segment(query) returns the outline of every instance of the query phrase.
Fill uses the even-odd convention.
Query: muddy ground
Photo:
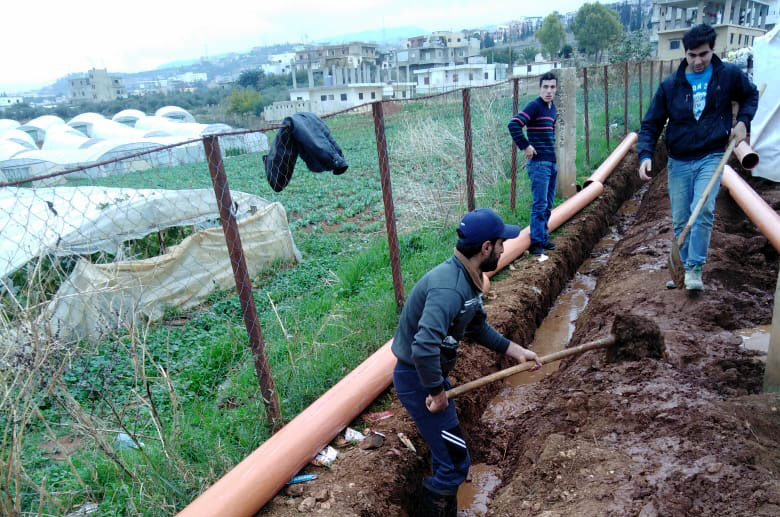
[[[770,323],[779,256],[724,191],[720,193],[703,295],[690,299],[683,290],[665,290],[671,223],[665,176],[659,173],[644,196],[635,220],[602,271],[588,307],[578,320],[571,346],[607,335],[616,314],[631,312],[650,318],[661,328],[666,350],[663,358],[607,363],[603,352],[589,352],[565,363],[560,371],[534,384],[511,387],[496,383],[459,397],[457,404],[475,464],[487,464],[498,473],[497,488],[487,495],[488,516],[587,516],[780,515],[780,398],[759,393],[764,367],[754,352],[742,349],[734,330]],[[415,491],[430,465],[425,445],[396,399],[390,408],[396,416],[374,423],[362,418],[356,426],[368,425],[387,436],[384,445],[370,451],[347,445],[331,469],[310,467],[319,479],[278,494],[259,514],[279,516],[309,514],[351,516],[414,515]],[[636,153],[631,152],[606,183],[604,194],[569,223],[555,240],[558,246],[545,263],[522,258],[493,285],[488,308],[491,323],[520,344],[530,343],[535,330],[562,289],[611,224],[620,224],[616,209],[638,189]],[[464,345],[451,381],[458,385],[506,366],[496,355],[476,345]],[[776,211],[780,208],[780,189],[767,182],[748,180]],[[491,399],[499,393],[512,409],[485,412]],[[396,435],[400,432],[411,438],[417,454],[405,447]]]

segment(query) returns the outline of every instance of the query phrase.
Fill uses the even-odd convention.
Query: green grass
[[[58,514],[85,501],[100,502],[99,515],[172,515],[268,438],[268,426],[237,296],[232,290],[214,292],[202,306],[185,311],[169,306],[163,321],[150,324],[142,339],[120,332],[74,357],[62,376],[66,387],[84,410],[113,431],[124,429],[143,438],[144,450],[121,450],[119,459],[128,467],[129,474],[105,455],[91,438],[72,456],[73,466],[49,459],[39,445],[52,437],[39,418],[28,424],[22,462],[32,481],[52,494],[42,498],[33,490],[24,489],[24,509]],[[345,114],[326,120],[351,167],[345,175],[310,173],[300,161],[288,188],[277,194],[268,187],[259,153],[227,156],[224,161],[231,190],[256,194],[285,205],[293,235],[305,259],[294,267],[281,263],[251,279],[266,349],[285,420],[293,418],[392,336],[397,319],[386,237],[373,122],[370,114]],[[451,254],[456,239],[454,226],[464,209],[457,192],[464,184],[463,133],[460,92],[431,101],[403,104],[403,110],[385,116],[396,211],[405,229],[399,236],[404,286],[407,293],[424,273]],[[522,153],[518,153],[517,211],[509,210],[510,140],[505,126],[511,115],[511,89],[491,98],[488,91],[474,90],[472,119],[477,205],[494,207],[506,221],[524,226],[529,222],[530,193]],[[72,184],[164,189],[213,188],[205,163],[156,169]],[[71,415],[56,400],[42,395],[39,401],[45,421],[57,435],[78,432]],[[578,144],[578,177],[584,178],[608,148],[596,137],[591,140],[591,166],[585,164]],[[417,212],[412,189],[456,193],[445,200],[433,198]],[[591,128],[599,127],[596,102],[591,98]],[[156,410],[167,448],[160,441],[152,410]],[[423,140],[414,132],[431,130]],[[534,96],[522,96],[521,107]]]

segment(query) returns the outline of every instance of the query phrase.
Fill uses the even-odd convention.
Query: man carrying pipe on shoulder
[[[701,24],[692,28],[682,36],[686,55],[676,72],[661,83],[642,122],[638,143],[640,161],[639,176],[644,182],[649,179],[656,142],[667,121],[666,144],[668,155],[668,185],[675,239],[683,231],[690,216],[717,167],[732,134],[737,144],[746,138],[747,127],[755,114],[758,101],[757,89],[737,66],[723,62],[713,53],[716,37],[715,31],[709,25]],[[719,186],[719,182],[711,192],[680,250],[680,254],[685,272],[685,288],[690,291],[703,290],[702,267],[706,261],[714,217],[715,202]],[[736,125],[732,130],[732,100],[740,104]],[[666,287],[675,288],[674,281],[669,281]]]
[[[470,456],[459,424],[454,402],[447,399],[446,390],[450,388],[447,375],[455,366],[460,340],[466,335],[486,347],[522,362],[534,361],[541,366],[536,353],[526,349],[499,334],[487,321],[482,298],[483,273],[494,270],[503,251],[503,240],[517,237],[520,231],[518,226],[504,224],[500,217],[492,209],[484,208],[467,213],[462,219],[457,231],[459,237],[454,255],[424,275],[413,288],[403,308],[391,350],[397,358],[392,380],[398,397],[414,421],[431,452],[433,471],[431,476],[424,478],[418,517],[455,517],[457,513],[457,491],[468,475]]]

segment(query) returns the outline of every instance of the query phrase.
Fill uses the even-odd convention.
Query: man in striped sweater
[[[549,238],[547,226],[554,200],[557,174],[555,151],[555,132],[556,108],[553,101],[557,88],[557,78],[553,73],[547,72],[540,77],[540,96],[532,101],[509,122],[508,128],[514,143],[523,151],[527,161],[527,169],[531,183],[532,200],[531,217],[531,245],[528,252],[539,256],[546,250],[553,250],[556,246]],[[527,139],[523,132],[524,127],[527,131]]]

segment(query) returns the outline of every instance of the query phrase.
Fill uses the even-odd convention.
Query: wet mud
[[[724,191],[718,197],[710,257],[704,273],[705,291],[699,298],[689,298],[684,290],[665,290],[671,223],[665,177],[655,178],[641,201],[635,221],[615,243],[607,262],[594,246],[622,220],[618,208],[638,190],[636,154],[632,151],[608,180],[603,195],[564,226],[555,239],[558,246],[544,263],[524,256],[493,282],[488,308],[489,320],[502,332],[529,347],[537,330],[558,296],[581,266],[599,279],[587,306],[577,319],[570,347],[610,334],[617,315],[635,314],[653,321],[664,342],[663,352],[607,359],[604,351],[591,351],[561,363],[560,368],[531,383],[495,383],[464,394],[456,402],[475,468],[466,498],[472,503],[458,515],[535,516],[780,515],[780,399],[759,392],[763,374],[762,352],[743,345],[743,333],[770,322],[779,256]],[[375,423],[360,419],[354,424],[360,429],[366,425],[386,435],[385,445],[373,450],[342,446],[340,457],[330,469],[309,468],[319,479],[273,498],[258,515],[290,515],[377,516],[414,515],[418,485],[431,464],[426,447],[400,404],[394,398],[390,408],[395,416]],[[479,345],[465,343],[451,379],[455,386],[511,365]],[[780,209],[780,190],[771,184],[748,180],[774,209]],[[410,451],[398,438],[399,431],[410,438],[417,452]],[[503,398],[499,407],[489,405],[498,394]]]

